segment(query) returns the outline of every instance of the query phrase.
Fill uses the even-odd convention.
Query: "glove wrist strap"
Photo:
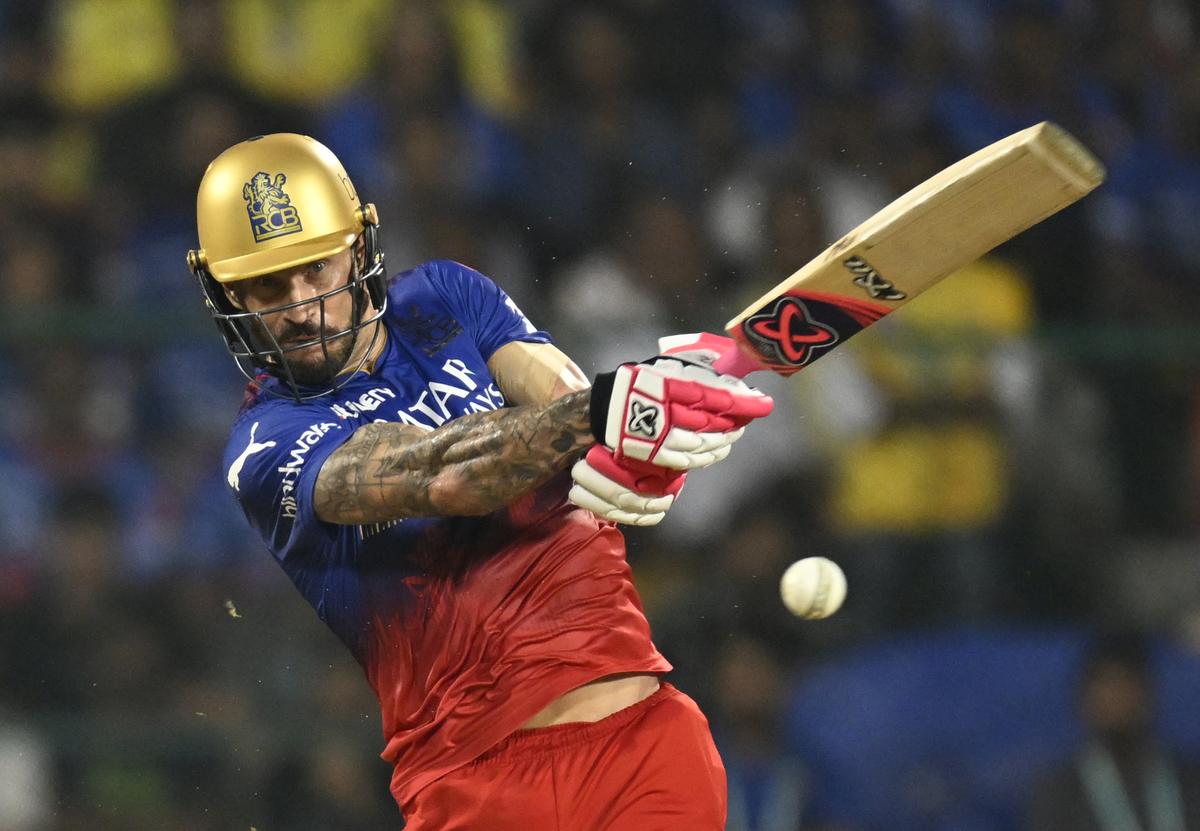
[[[593,381],[589,406],[589,420],[592,433],[597,442],[604,444],[607,427],[609,406],[615,381],[616,371],[597,374]]]

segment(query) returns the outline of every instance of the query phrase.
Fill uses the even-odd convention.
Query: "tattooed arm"
[[[589,390],[581,390],[559,398],[544,406],[529,405],[463,416],[431,432],[398,423],[374,423],[361,426],[321,467],[315,489],[315,511],[319,519],[338,524],[364,524],[418,516],[480,515],[492,512],[548,480],[594,442],[589,421]]]

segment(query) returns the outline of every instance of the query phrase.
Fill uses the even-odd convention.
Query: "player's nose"
[[[298,275],[289,280],[283,305],[285,306],[281,313],[284,319],[293,323],[301,323],[316,319],[320,313],[320,304],[312,301],[318,292]]]

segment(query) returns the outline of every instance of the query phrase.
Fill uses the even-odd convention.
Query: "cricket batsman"
[[[721,460],[749,422],[771,412],[772,399],[707,367],[712,335],[588,380],[493,281],[455,261],[428,262],[389,278],[384,269],[375,207],[363,202],[333,152],[308,136],[277,134],[250,139],[226,150],[206,169],[196,201],[199,248],[187,254],[210,311],[239,367],[252,380],[223,459],[228,485],[290,579],[361,665],[381,705],[386,759],[394,768],[391,790],[411,831],[549,831],[553,829],[724,829],[725,775],[705,718],[691,699],[659,678],[672,667],[654,646],[615,522],[654,525],[668,509],[689,470]]]

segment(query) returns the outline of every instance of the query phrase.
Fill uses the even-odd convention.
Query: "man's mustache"
[[[346,328],[340,328],[336,326],[322,326],[315,324],[304,324],[288,323],[275,337],[276,343],[281,347],[287,349],[295,348],[305,343],[315,344],[323,341],[332,347],[336,343],[341,343],[343,339],[352,333]]]
[[[302,341],[317,340],[322,336],[323,331],[321,326],[314,324],[309,325],[288,323],[278,336],[278,340],[282,343],[289,343]]]

